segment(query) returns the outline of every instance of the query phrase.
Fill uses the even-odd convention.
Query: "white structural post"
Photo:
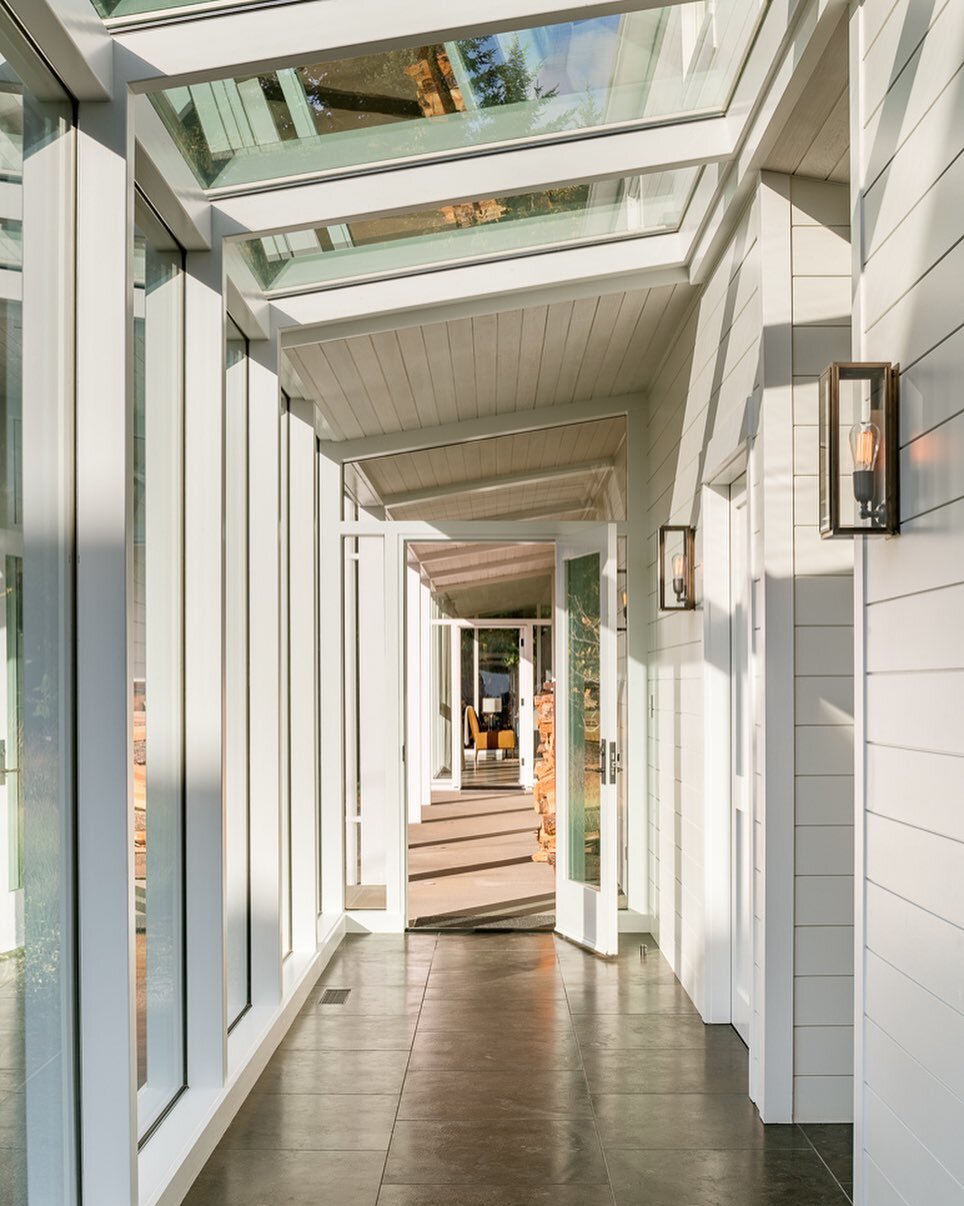
[[[129,656],[131,478],[132,296],[132,147],[125,99],[114,102],[80,104],[78,117],[76,530],[77,534],[76,619],[78,900],[81,922],[79,948],[83,1200],[127,1206],[137,1201],[137,1152],[134,980],[133,819],[131,792],[133,754]]]
[[[533,699],[535,691],[535,626],[530,624],[520,627],[519,638],[522,646],[519,667],[519,684],[518,688],[520,701],[519,717],[520,737],[519,743],[520,769],[520,785],[526,791],[532,790],[534,783],[535,742],[534,737],[534,708]]]
[[[317,872],[318,828],[317,805],[317,735],[316,662],[318,654],[315,618],[315,521],[316,443],[313,402],[292,398],[289,411],[289,560],[289,684],[290,718],[289,724],[291,857],[292,947],[298,951],[314,951],[317,937]]]
[[[24,114],[23,197],[27,198],[23,226],[23,352],[23,461],[23,593],[29,604],[23,615],[23,699],[45,699],[47,707],[24,709],[23,724],[24,887],[16,896],[25,899],[25,1049],[27,1133],[33,1137],[26,1154],[29,1201],[74,1204],[76,1167],[74,1010],[76,965],[72,953],[76,921],[70,917],[74,836],[72,658],[73,505],[71,468],[73,341],[72,274],[63,272],[70,254],[73,219],[73,145],[69,104],[36,106],[27,101]],[[58,953],[55,971],[50,952]]]
[[[249,499],[249,679],[250,887],[251,983],[252,1005],[276,1005],[282,996],[280,908],[280,790],[281,760],[279,718],[281,705],[279,576],[280,572],[280,434],[281,402],[277,368],[277,340],[253,340],[249,345]]]
[[[754,914],[763,918],[761,962],[763,984],[762,1074],[758,1104],[764,1123],[789,1123],[793,1117],[794,825],[794,700],[792,688],[794,671],[794,564],[792,366],[792,286],[788,178],[764,173],[760,190],[760,211],[763,275],[762,279],[764,391],[761,428],[765,487],[763,494],[764,646],[763,803],[763,899],[755,902]]]
[[[422,805],[430,802],[422,796],[422,770],[424,733],[422,722],[423,663],[428,654],[428,649],[422,646],[421,604],[422,584],[418,564],[406,564],[406,642],[405,655],[406,677],[406,700],[405,753],[407,805],[409,823],[420,823]]]
[[[649,546],[647,536],[648,492],[646,412],[638,402],[627,409],[627,514],[625,527],[627,540],[627,612],[626,616],[628,713],[627,720],[627,748],[621,751],[621,773],[626,780],[628,860],[629,864],[627,902],[629,910],[649,918],[655,904],[650,899],[649,738],[649,678],[648,674],[651,588]]]
[[[225,971],[223,742],[223,581],[224,577],[223,492],[225,385],[224,360],[225,321],[222,282],[221,246],[210,252],[188,254],[185,297],[185,697],[186,849],[185,880],[187,914],[191,921],[187,928],[188,1082],[193,1087],[219,1088],[223,1084],[227,1062],[227,1012]]]
[[[343,633],[344,573],[341,535],[342,481],[340,464],[320,454],[318,460],[320,575],[322,585],[319,602],[319,650],[322,686],[320,704],[322,914],[334,916],[343,912],[345,898],[345,787],[344,736],[347,704]]]
[[[450,683],[451,749],[451,791],[462,791],[462,759],[463,739],[461,725],[461,696],[462,692],[461,675],[461,627],[454,622],[449,628],[450,646]]]

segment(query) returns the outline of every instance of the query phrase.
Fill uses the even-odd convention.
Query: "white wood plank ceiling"
[[[392,518],[424,521],[463,520],[512,517],[617,520],[624,517],[626,491],[625,476],[625,419],[612,418],[374,458],[346,468],[346,478],[364,507],[385,506]]]
[[[554,545],[545,543],[473,543],[443,544],[421,543],[410,546],[409,553],[413,562],[419,564],[434,593],[445,601],[445,609],[448,613],[468,618],[515,611],[521,614],[534,614],[535,605],[551,603],[555,556]]]
[[[318,406],[335,439],[351,439],[590,399],[619,396],[644,390],[692,294],[689,286],[677,285],[531,307],[324,342],[286,350],[294,368]]]

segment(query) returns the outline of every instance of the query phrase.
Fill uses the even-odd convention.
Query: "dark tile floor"
[[[643,959],[638,935],[623,939],[619,960],[606,963],[546,934],[418,934],[347,938],[271,1063],[187,1197],[187,1206],[444,1206],[845,1206],[850,1179],[848,1127],[763,1127],[747,1097],[747,1052],[730,1027],[705,1027],[650,938]],[[352,989],[345,1006],[319,1004],[325,987]]]

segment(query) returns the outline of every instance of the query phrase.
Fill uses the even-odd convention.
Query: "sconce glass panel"
[[[897,409],[899,371],[888,363],[834,364],[821,376],[819,404],[819,523],[822,537],[894,533],[899,529]]]
[[[678,525],[662,525],[659,530],[658,566],[659,570],[659,610],[664,611],[682,611],[695,609],[695,531],[693,527]]]

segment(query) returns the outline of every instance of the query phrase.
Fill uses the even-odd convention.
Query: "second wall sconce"
[[[659,610],[664,611],[683,611],[695,609],[695,527],[680,525],[664,525],[659,528],[658,555],[659,590]]]

